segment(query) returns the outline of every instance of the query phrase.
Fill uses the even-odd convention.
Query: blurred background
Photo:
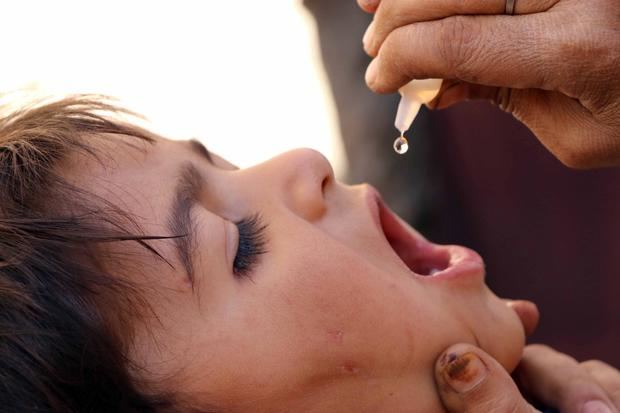
[[[303,146],[318,149],[335,163],[340,173],[344,168],[345,160],[338,136],[337,119],[318,51],[316,33],[312,17],[298,1],[259,2],[248,0],[211,2],[207,1],[124,1],[88,2],[76,0],[41,1],[22,0],[2,3],[0,31],[3,54],[0,67],[0,90],[5,91],[18,88],[37,88],[43,93],[102,93],[119,98],[126,106],[147,116],[158,131],[173,138],[200,137],[207,147],[242,167],[265,160],[286,150]]]
[[[398,97],[373,95],[364,85],[363,74],[369,59],[363,52],[360,41],[370,18],[358,9],[355,0],[295,0],[272,2],[241,0],[226,2],[186,1],[108,1],[104,3],[58,0],[53,2],[24,0],[3,3],[0,36],[3,40],[0,91],[29,88],[44,94],[101,93],[118,97],[125,105],[149,117],[156,131],[173,138],[199,137],[210,149],[244,168],[288,149],[302,146],[315,148],[330,158],[339,178],[352,183],[367,181],[378,187],[391,207],[434,242],[463,244],[479,251],[487,263],[488,283],[500,296],[533,299],[542,312],[541,325],[531,341],[547,343],[582,360],[598,357],[620,368],[620,255],[620,169],[577,171],[562,166],[515,119],[484,102],[462,104],[440,112],[422,111],[410,133],[410,151],[402,157],[391,150],[396,133],[392,125]]]

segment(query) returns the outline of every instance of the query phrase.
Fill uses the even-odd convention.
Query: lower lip
[[[461,246],[436,246],[435,247],[448,249],[450,259],[447,267],[431,276],[422,276],[414,273],[417,278],[430,282],[440,282],[458,279],[465,281],[482,281],[485,276],[485,270],[484,263],[479,254],[472,250]]]

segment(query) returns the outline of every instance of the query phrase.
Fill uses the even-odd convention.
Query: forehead
[[[174,178],[184,162],[191,161],[202,166],[208,165],[223,169],[238,169],[222,158],[209,152],[197,139],[178,141],[152,135],[152,142],[131,136],[113,135],[102,138],[91,139],[88,143],[94,149],[95,157],[82,154],[70,155],[68,161],[61,166],[62,174],[81,188],[93,191],[98,195],[107,194],[118,197],[117,189],[135,187],[137,193],[147,192],[152,196],[165,192],[174,182]]]
[[[105,139],[94,139],[89,143],[93,148],[96,156],[88,156],[77,154],[69,157],[61,169],[62,175],[72,184],[84,191],[88,208],[115,210],[120,211],[122,216],[130,217],[131,224],[126,227],[122,225],[122,230],[141,235],[164,236],[171,236],[168,223],[170,210],[183,166],[190,162],[202,166],[209,164],[209,155],[203,147],[189,141],[174,141],[158,137],[152,142],[129,136],[113,136]],[[136,243],[123,243],[122,247],[144,251]],[[165,241],[149,241],[165,249],[169,249]]]
[[[62,172],[66,179],[81,189],[94,196],[116,204],[124,208],[130,207],[134,204],[143,204],[147,201],[154,201],[164,196],[169,189],[170,180],[179,164],[192,153],[179,142],[170,141],[159,137],[151,143],[134,137],[120,135],[98,139],[92,139],[88,144],[93,147],[95,156],[80,154],[71,154],[66,162],[61,166]],[[122,200],[122,205],[118,204]]]

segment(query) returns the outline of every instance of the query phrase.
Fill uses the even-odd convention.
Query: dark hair
[[[140,128],[116,119],[116,114],[132,114],[114,105],[104,96],[78,95],[54,101],[43,101],[18,109],[0,108],[0,280],[0,410],[6,412],[132,412],[172,411],[178,408],[171,396],[147,394],[131,377],[125,349],[131,336],[131,314],[135,314],[141,304],[139,293],[129,281],[106,270],[101,258],[102,242],[136,242],[165,261],[148,240],[164,237],[145,236],[129,216],[114,206],[71,185],[61,174],[61,164],[69,155],[78,154],[99,158],[92,142],[98,139],[118,139],[118,134],[136,138],[136,142],[152,143],[152,135]],[[104,302],[114,302],[122,311],[115,311],[114,317],[105,309]]]

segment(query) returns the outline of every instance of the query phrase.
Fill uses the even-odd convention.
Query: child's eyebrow
[[[178,259],[185,268],[188,277],[193,285],[194,277],[194,268],[192,260],[192,252],[195,246],[195,224],[191,212],[192,208],[196,202],[204,184],[203,177],[197,168],[190,162],[186,162],[181,166],[178,180],[174,192],[173,201],[169,213],[167,222],[168,228],[173,238]]]
[[[194,152],[206,160],[211,164],[214,165],[213,159],[210,152],[207,149],[201,142],[196,139],[190,139],[189,142],[191,148],[193,152]]]

